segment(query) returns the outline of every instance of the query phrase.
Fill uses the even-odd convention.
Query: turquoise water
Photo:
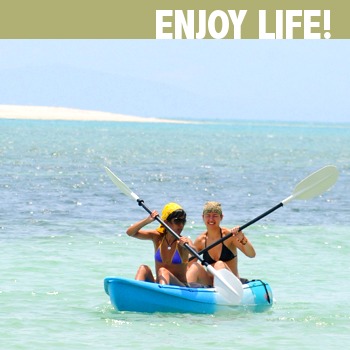
[[[0,320],[1,348],[6,349],[210,349],[319,349],[347,348],[350,344],[349,219],[350,125],[324,124],[238,122],[194,125],[182,125],[146,123],[59,122],[0,120],[0,188],[1,192],[0,225],[1,263],[0,296],[1,307]],[[314,171],[328,164],[336,165],[340,172],[339,180],[331,190],[316,198],[306,201],[295,200],[244,231],[258,251],[255,259],[239,256],[240,274],[248,278],[262,278],[271,284],[276,302],[270,310],[262,313],[235,311],[214,315],[156,314],[149,315],[114,311],[103,289],[103,278],[109,274],[132,278],[141,262],[153,265],[151,244],[127,237],[124,232],[129,225],[147,215],[137,204],[119,192],[104,172],[103,165],[109,166],[149,207],[160,210],[167,201],[178,201],[187,210],[189,220],[184,233],[194,238],[205,229],[200,216],[203,203],[209,199],[223,202],[225,226],[242,225],[274,206],[290,195],[298,182]]]

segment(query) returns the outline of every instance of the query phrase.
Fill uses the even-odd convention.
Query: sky
[[[263,120],[329,122],[350,122],[349,88],[350,84],[350,40],[71,40],[0,40],[0,104],[36,105],[78,108],[149,117],[209,120]]]

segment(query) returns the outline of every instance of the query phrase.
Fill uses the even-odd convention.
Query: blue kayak
[[[106,277],[104,280],[104,286],[105,292],[109,295],[111,303],[117,311],[148,312],[146,313],[163,312],[212,314],[222,310],[227,310],[231,308],[246,307],[255,311],[262,311],[272,306],[273,300],[272,291],[268,283],[261,280],[254,280],[247,283],[243,284],[243,296],[239,304],[231,305],[221,301],[220,297],[215,288],[202,288],[182,287],[170,285],[163,285],[119,277]]]

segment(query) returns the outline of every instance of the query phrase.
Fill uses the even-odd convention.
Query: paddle
[[[239,279],[230,271],[226,269],[217,270],[206,262],[192,247],[185,243],[184,245],[189,252],[199,260],[200,260],[202,264],[206,266],[207,270],[214,276],[214,285],[217,291],[220,296],[220,299],[224,301],[229,304],[239,304],[242,298],[243,294],[243,288],[241,283]],[[105,167],[106,172],[114,183],[124,194],[132,199],[137,201],[138,205],[143,207],[150,215],[153,212],[143,203],[145,202],[141,199],[132,191],[107,167]],[[180,236],[169,227],[158,215],[154,218],[161,224],[178,240],[180,239]]]
[[[285,205],[294,199],[306,200],[314,197],[321,194],[327,190],[334,185],[337,180],[339,173],[335,166],[330,165],[324,167],[313,173],[298,183],[294,189],[293,193],[291,195],[269,210],[250,221],[242,226],[239,227],[238,231],[241,231],[256,222],[273,212],[279,208]],[[208,246],[204,249],[198,252],[198,255],[202,255],[206,251],[221,243],[232,236],[234,234],[230,233]],[[195,257],[191,257],[190,260],[191,260]]]

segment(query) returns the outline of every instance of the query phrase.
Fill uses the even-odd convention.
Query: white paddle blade
[[[306,200],[312,198],[321,194],[327,190],[334,185],[338,178],[339,174],[338,169],[334,166],[330,165],[324,167],[313,173],[303,180],[297,184],[293,192],[293,194],[282,202],[284,204],[288,202],[293,199],[297,199]]]
[[[236,305],[240,304],[243,296],[243,289],[242,284],[238,278],[230,271],[226,269],[217,270],[209,264],[207,267],[210,273],[214,275],[214,285],[219,297],[217,302],[221,304]]]
[[[136,194],[129,189],[122,180],[117,177],[107,166],[104,167],[107,173],[115,185],[126,195],[131,198],[135,200],[138,200],[139,198]]]

